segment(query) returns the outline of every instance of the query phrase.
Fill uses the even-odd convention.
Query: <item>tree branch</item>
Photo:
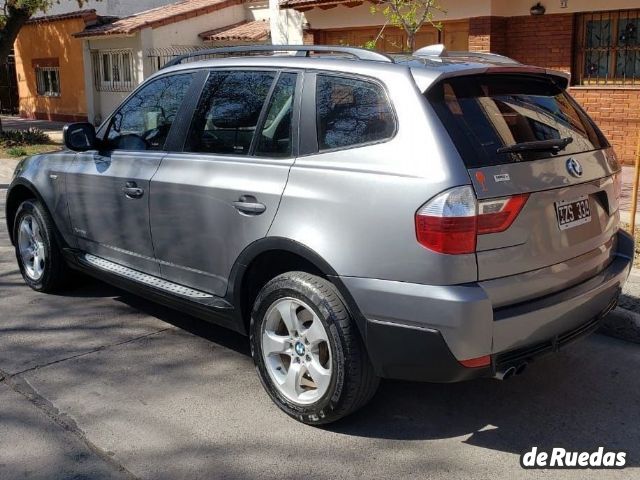
[[[7,4],[6,9],[7,13],[3,27],[0,30],[0,64],[6,63],[8,57],[11,52],[13,45],[18,34],[23,25],[27,22],[32,15],[32,11],[27,7],[18,8],[11,4]]]

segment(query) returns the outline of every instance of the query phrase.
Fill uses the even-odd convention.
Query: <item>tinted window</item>
[[[292,139],[292,116],[295,88],[297,75],[292,73],[281,74],[271,97],[265,120],[257,143],[256,154],[261,155],[275,157],[285,157],[291,155]]]
[[[201,99],[194,116],[185,147],[185,151],[211,153],[246,155],[249,150],[261,112],[275,76],[275,72],[213,72],[207,82]]]
[[[106,137],[111,148],[133,150],[162,150],[175,117],[193,78],[193,74],[181,74],[157,79],[144,86],[129,99],[113,117],[109,126]]]
[[[324,75],[318,75],[316,96],[317,106],[317,130],[319,150],[325,150],[346,147],[388,139],[392,136],[395,130],[395,122],[393,113],[384,91],[378,84],[362,80]]]
[[[548,77],[505,75],[485,75],[453,78],[440,83],[427,92],[427,96],[452,137],[468,168],[548,158],[553,154],[548,151],[530,151],[514,153],[496,153],[499,148],[525,142],[561,139],[569,137],[573,139],[559,154],[572,154],[604,148],[608,144],[592,122],[560,86]]]

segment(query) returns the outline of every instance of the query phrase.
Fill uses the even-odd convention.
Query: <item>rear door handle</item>
[[[137,186],[136,182],[128,181],[125,185],[122,190],[124,194],[127,198],[134,199],[141,198],[144,194],[144,189]]]
[[[258,201],[255,196],[249,195],[242,195],[238,201],[233,202],[233,206],[242,213],[249,215],[259,215],[266,211],[266,206]]]

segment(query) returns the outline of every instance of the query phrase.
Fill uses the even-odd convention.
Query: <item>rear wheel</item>
[[[274,402],[287,414],[307,424],[327,424],[346,416],[361,407],[371,399],[377,388],[379,380],[374,374],[358,331],[333,285],[325,279],[303,272],[289,272],[275,278],[265,285],[256,299],[251,320],[251,337],[252,353],[260,379]]]
[[[24,280],[34,291],[49,292],[55,291],[67,285],[70,274],[55,237],[53,224],[42,204],[36,200],[26,200],[19,206],[14,223],[14,233],[16,256]]]

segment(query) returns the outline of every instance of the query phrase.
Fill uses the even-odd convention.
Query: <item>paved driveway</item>
[[[63,295],[40,295],[23,286],[1,218],[0,231],[0,368],[0,478],[82,479],[131,478],[160,479],[264,479],[519,478],[540,478],[541,472],[520,470],[518,455],[532,447],[594,451],[600,446],[628,451],[628,469],[596,472],[599,478],[631,478],[640,476],[640,348],[636,345],[596,335],[530,367],[525,375],[503,383],[489,380],[450,385],[437,385],[384,382],[371,405],[341,423],[324,429],[302,426],[278,411],[260,387],[243,337],[202,323],[91,280],[83,280],[78,288]],[[548,471],[549,478],[584,478],[585,471]],[[4,191],[0,191],[0,211],[4,213]]]

